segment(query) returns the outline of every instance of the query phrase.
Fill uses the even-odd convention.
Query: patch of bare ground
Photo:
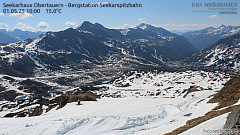
[[[233,104],[237,103],[240,98],[240,77],[233,77],[233,78],[229,80],[221,90],[212,98],[207,102],[210,103],[218,103],[218,106],[213,109],[205,114],[204,116],[201,116],[187,121],[186,124],[168,133],[164,134],[165,135],[176,135],[188,130],[189,129],[194,127],[208,120],[216,117],[221,115],[232,111],[240,105],[235,105]],[[220,109],[222,110],[217,110]]]
[[[190,86],[190,88],[183,91],[182,93],[185,93],[187,90],[187,93],[182,97],[185,98],[186,98],[187,95],[193,92],[204,90],[202,87],[198,86]]]
[[[218,103],[218,106],[213,109],[215,110],[232,105],[236,103],[237,103],[240,98],[240,77],[233,77],[232,79],[228,81],[222,89],[215,95],[214,96],[213,98],[208,101],[208,103]]]
[[[41,104],[39,107],[35,108],[33,112],[30,116],[36,116],[41,115],[43,111],[42,106],[44,105],[49,107],[46,109],[46,113],[47,112],[56,107],[57,106],[58,106],[57,109],[59,109],[65,106],[67,103],[76,102],[79,100],[82,101],[96,101],[98,100],[96,99],[101,97],[91,92],[84,92],[86,93],[70,94],[65,94],[58,97],[54,99],[46,101],[42,103]]]

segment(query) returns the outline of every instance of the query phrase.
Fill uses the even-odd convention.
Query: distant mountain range
[[[19,41],[16,37],[13,37],[6,33],[2,32],[0,32],[0,43],[13,43]]]
[[[168,30],[171,32],[176,34],[181,35],[188,32],[193,32],[195,30]]]
[[[162,28],[158,28],[147,24],[141,24],[135,27],[121,30],[109,29],[98,23],[93,23],[86,21],[75,29],[71,28],[57,32],[47,32],[33,38],[27,37],[34,34],[17,30],[13,33],[22,33],[22,39],[27,38],[16,43],[0,43],[0,117],[10,117],[3,120],[1,134],[8,134],[16,133],[23,134],[34,131],[47,134],[82,134],[88,133],[97,134],[107,133],[112,134],[133,134],[165,134],[193,134],[202,131],[203,125],[215,129],[219,128],[227,118],[226,126],[231,127],[226,130],[232,130],[239,116],[239,108],[226,117],[229,112],[239,105],[240,78],[235,76],[240,74],[240,31],[236,28],[225,34],[225,38],[220,39],[205,49],[199,52],[185,37],[172,33]],[[7,41],[21,39],[1,31],[0,38]],[[226,26],[222,26],[214,33],[224,33]],[[204,35],[202,41],[207,35],[211,37],[211,32]],[[172,127],[165,131],[166,124]],[[18,117],[31,117],[40,116],[33,118],[15,118]],[[103,98],[96,103],[96,98]],[[211,31],[216,28],[207,28]],[[233,74],[227,74],[226,70]],[[208,69],[213,71],[202,71]],[[88,103],[85,101],[95,101]]]
[[[237,31],[239,32],[235,34],[225,38],[219,40],[207,48],[200,52],[192,55],[186,59],[185,58],[184,62],[193,67],[202,67],[217,68],[221,70],[234,70],[239,72],[240,70],[240,31]]]
[[[211,31],[215,29],[215,33],[219,33],[223,36],[224,31],[231,31],[231,33],[225,32],[224,36],[230,36],[230,37],[220,40],[201,52],[197,53],[198,51],[185,37],[172,33],[162,28],[158,28],[144,23],[132,28],[121,30],[109,29],[98,23],[93,23],[85,21],[75,29],[70,28],[59,32],[47,32],[35,38],[31,38],[15,43],[8,44],[4,43],[0,44],[1,48],[1,59],[0,64],[1,68],[0,72],[4,74],[13,74],[19,76],[32,76],[39,73],[66,72],[73,72],[91,69],[105,69],[110,68],[115,70],[118,69],[132,69],[155,68],[167,64],[172,61],[177,61],[179,60],[186,65],[190,64],[191,67],[201,66],[206,67],[216,67],[221,68],[238,69],[239,49],[238,40],[234,39],[239,37],[239,33],[232,36],[230,35],[238,30],[237,27],[229,26],[222,26],[216,29],[215,28],[208,28],[209,34],[211,37]],[[14,33],[18,33],[16,29]],[[185,56],[191,56],[186,58]]]
[[[29,38],[34,38],[41,35],[42,34],[44,33],[42,32],[37,32],[27,31],[23,31],[19,29],[15,29],[12,31],[7,31],[4,29],[0,29],[0,43],[13,43],[19,41],[25,40]]]
[[[139,25],[134,28],[131,28],[121,31],[113,29],[109,29],[98,23],[93,24],[89,22],[85,21],[80,26],[75,29],[71,28],[60,32],[47,32],[35,38],[29,39],[13,44],[0,44],[2,48],[1,55],[3,65],[7,65],[17,72],[27,75],[34,75],[34,71],[37,69],[42,70],[59,71],[72,69],[76,70],[87,69],[92,69],[101,67],[103,68],[110,67],[115,69],[120,68],[137,68],[156,67],[170,60],[175,60],[179,57],[187,54],[199,51],[185,38],[176,34],[174,34],[162,28],[157,28],[147,24],[143,24]]]
[[[182,34],[182,36],[186,37],[194,46],[200,50],[202,50],[208,47],[220,39],[223,38],[231,36],[233,34],[234,34],[240,30],[240,26],[229,26],[221,25],[221,26],[217,28],[209,27],[201,30],[189,32]]]

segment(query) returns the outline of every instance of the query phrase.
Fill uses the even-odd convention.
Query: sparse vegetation
[[[65,106],[67,103],[76,102],[80,99],[80,101],[96,101],[98,100],[96,99],[101,97],[94,94],[91,92],[83,92],[85,93],[71,94],[65,94],[55,98],[51,100],[46,99],[41,102],[39,102],[40,104],[41,105],[36,107],[32,110],[24,110],[19,112],[6,114],[4,117],[13,117],[15,116],[20,117],[24,117],[28,115],[31,117],[34,116],[38,116],[42,114],[43,112],[43,105],[47,106],[46,112],[48,112],[52,109],[56,107],[59,109]]]
[[[81,102],[82,101],[96,101],[98,100],[96,99],[101,97],[94,94],[91,92],[83,92],[85,93],[71,94],[65,94],[58,97],[52,100],[49,100],[40,104],[48,106],[47,112],[48,111],[49,111],[53,108],[57,106],[59,107],[56,109],[59,109],[65,106],[67,103],[76,102],[77,102],[79,98]]]
[[[49,86],[40,82],[33,81],[33,80],[32,80],[29,79],[25,80],[19,83],[21,85],[18,89],[25,91],[23,92],[34,93],[34,95],[40,95],[45,97],[49,97],[51,95],[48,92],[52,87]]]
[[[177,135],[183,132],[188,130],[189,129],[194,127],[200,124],[201,123],[213,118],[226,113],[230,112],[236,108],[238,106],[231,106],[227,108],[222,110],[217,111],[213,110],[207,113],[203,116],[198,117],[187,121],[186,124],[176,129],[171,132],[164,134],[165,135]]]
[[[208,101],[208,103],[218,103],[218,106],[213,109],[215,110],[228,106],[232,105],[238,102],[240,98],[240,77],[233,77],[232,79],[228,81],[225,85],[226,86],[222,88],[213,98]]]
[[[15,92],[17,91],[11,90],[7,91],[5,91],[0,93],[0,101],[6,100],[7,101],[14,101],[17,96],[21,94],[17,93]]]
[[[218,103],[218,106],[213,109],[209,112],[204,115],[187,121],[186,124],[176,129],[171,132],[164,134],[167,135],[176,135],[181,133],[201,123],[218,116],[232,111],[239,106],[237,105],[233,105],[238,102],[240,98],[240,77],[234,77],[228,81],[225,85],[213,98],[208,101],[208,103]],[[221,109],[222,110],[219,110],[217,109]],[[226,107],[228,108],[224,108],[224,107]],[[223,107],[224,109],[222,109]]]

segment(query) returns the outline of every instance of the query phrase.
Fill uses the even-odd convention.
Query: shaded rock
[[[240,125],[240,116],[239,118],[240,114],[240,106],[239,106],[235,109],[228,115],[227,120],[223,128],[224,129],[233,129],[237,126],[235,125]]]

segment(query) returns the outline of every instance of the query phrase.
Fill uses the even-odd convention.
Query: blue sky
[[[75,27],[80,24],[84,21],[89,21],[93,23],[97,22],[102,24],[106,27],[111,28],[124,28],[136,26],[137,24],[144,23],[151,24],[158,27],[162,27],[168,30],[196,30],[212,26],[217,27],[222,24],[227,25],[240,25],[240,6],[240,0],[105,0],[38,0],[0,0],[0,28],[10,30],[17,28],[24,30],[37,31],[57,31],[66,29],[70,27]],[[18,4],[21,3],[25,4],[42,3],[47,3],[62,4],[73,3],[77,4],[86,3],[101,3],[99,2],[122,3],[138,3],[144,6],[141,8],[79,8],[81,9],[64,7],[61,14],[46,14],[46,8],[40,8],[41,12],[40,14],[33,13],[31,14],[27,13],[23,14],[13,14],[7,13],[3,14],[3,3],[11,4],[12,3]],[[197,7],[192,7],[192,3],[196,3],[197,1],[202,3],[209,2],[237,3],[237,8],[238,14],[220,14],[217,12],[191,12],[198,10],[203,11],[207,9],[204,7],[195,8]]]

